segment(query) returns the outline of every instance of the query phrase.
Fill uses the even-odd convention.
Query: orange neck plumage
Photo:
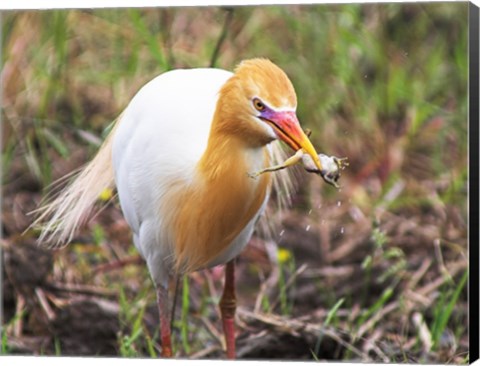
[[[217,123],[216,118],[212,124],[212,129],[207,148],[198,165],[195,178],[195,184],[191,184],[186,190],[179,192],[177,205],[178,211],[174,218],[175,247],[174,250],[177,268],[183,271],[192,271],[205,266],[224,251],[255,215],[261,207],[266,197],[270,184],[270,176],[266,174],[255,180],[246,175],[254,169],[251,165],[251,159],[258,155],[265,165],[269,163],[266,147],[253,149],[245,145],[239,136],[221,134],[214,127]]]

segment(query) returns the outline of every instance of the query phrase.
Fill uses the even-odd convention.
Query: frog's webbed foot
[[[258,171],[256,172],[247,172],[246,174],[249,178],[254,179],[255,179],[259,176],[265,172],[263,171]]]
[[[349,167],[348,157],[338,158],[334,156],[332,156],[332,157],[337,165],[339,170],[344,170],[348,165]]]

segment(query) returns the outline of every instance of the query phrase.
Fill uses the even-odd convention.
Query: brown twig
[[[106,272],[122,268],[128,265],[139,265],[144,263],[144,260],[138,255],[139,256],[135,256],[127,258],[104,264],[99,265],[95,267],[91,272],[95,275],[99,273]]]
[[[363,349],[367,355],[370,351],[374,351],[383,362],[387,363],[391,362],[390,358],[382,351],[378,345],[381,339],[384,338],[383,330],[381,328],[377,328],[370,337],[366,339],[364,345]]]
[[[118,292],[109,289],[86,285],[77,284],[55,283],[50,283],[47,285],[49,289],[60,291],[69,292],[87,295],[102,296],[116,296]]]
[[[226,345],[224,337],[220,334],[208,318],[202,317],[200,319],[206,327],[210,334],[217,340],[220,345],[224,350],[226,349]]]
[[[189,356],[190,359],[200,359],[204,358],[208,355],[214,352],[223,350],[217,345],[212,345],[210,346],[205,348]]]
[[[387,305],[377,312],[376,312],[374,316],[373,316],[359,328],[355,336],[356,339],[361,338],[362,338],[365,333],[373,327],[374,327],[377,322],[388,314],[397,309],[399,305],[398,302],[394,302]]]
[[[414,289],[423,276],[427,273],[427,271],[430,267],[432,260],[431,258],[425,258],[425,259],[419,269],[412,275],[410,280],[406,288],[410,289]]]
[[[335,332],[335,330],[329,327],[324,327],[319,324],[313,324],[309,322],[304,322],[297,319],[287,319],[271,314],[254,313],[241,308],[236,311],[240,314],[239,315],[250,321],[255,320],[271,326],[276,332],[289,334],[295,337],[299,336],[303,333],[307,333],[312,336],[317,337],[319,333],[324,334],[355,354],[360,357],[365,361],[371,362],[371,358],[366,354],[343,339]]]
[[[35,293],[38,299],[42,309],[46,315],[48,320],[51,321],[56,318],[55,317],[55,313],[50,306],[47,300],[45,293],[42,288],[38,287],[35,288]]]
[[[336,278],[350,276],[354,274],[355,269],[355,265],[346,264],[348,265],[327,266],[321,267],[323,268],[310,269],[303,274],[303,278],[308,278],[308,279],[321,277],[332,278]]]
[[[424,296],[428,296],[431,292],[435,290],[446,282],[451,281],[450,277],[447,277],[443,276],[426,285],[418,290],[417,293],[422,295]],[[449,273],[451,277],[453,277],[461,270],[465,269],[467,264],[466,264],[464,260],[461,260],[461,261],[453,263],[449,266]]]
[[[422,341],[424,350],[425,352],[429,352],[432,347],[432,336],[427,326],[421,313],[419,312],[415,312],[412,317],[412,321],[415,326],[416,326],[420,340]]]

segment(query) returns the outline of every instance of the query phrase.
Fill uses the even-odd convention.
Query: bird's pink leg
[[[171,358],[173,354],[172,352],[171,339],[170,318],[169,303],[168,292],[168,288],[161,286],[157,286],[157,303],[159,312],[160,322],[160,333],[162,349],[161,353],[161,357]]]
[[[223,326],[226,342],[226,351],[228,359],[235,359],[235,335],[234,320],[236,308],[236,303],[234,279],[234,267],[235,265],[234,260],[232,260],[226,264],[225,273],[225,280],[224,289],[220,303],[220,308]]]

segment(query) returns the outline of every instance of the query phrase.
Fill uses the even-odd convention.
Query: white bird
[[[272,158],[279,147],[271,143],[279,138],[295,151],[301,150],[311,157],[318,170],[322,171],[321,163],[313,146],[301,128],[296,116],[297,98],[291,82],[281,69],[267,59],[253,59],[241,62],[233,73],[218,69],[190,69],[169,71],[155,78],[142,87],[117,120],[113,129],[95,157],[55,200],[43,207],[37,222],[45,222],[40,238],[40,242],[68,243],[81,223],[85,221],[100,193],[107,187],[116,186],[122,211],[133,233],[134,244],[146,262],[157,291],[162,349],[162,356],[171,357],[168,283],[172,276],[227,263],[225,286],[220,305],[228,358],[235,358],[234,317],[235,307],[233,258],[245,247],[253,233],[255,224],[265,208],[272,185],[271,173],[252,178],[252,174],[268,167],[275,162]]]

